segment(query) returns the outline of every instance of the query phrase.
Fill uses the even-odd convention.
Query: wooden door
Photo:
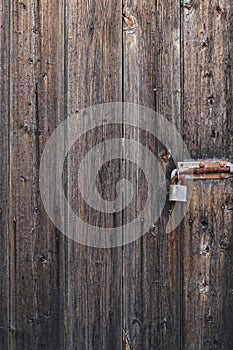
[[[233,349],[233,241],[232,236],[233,204],[232,179],[195,181],[191,203],[182,223],[168,235],[165,228],[174,206],[167,201],[159,220],[146,229],[144,235],[129,244],[112,248],[98,248],[80,244],[71,238],[76,227],[69,223],[70,239],[55,227],[46,213],[40,194],[39,172],[41,158],[46,144],[53,132],[67,117],[77,115],[85,108],[103,103],[125,102],[137,104],[154,110],[171,122],[183,138],[193,160],[217,159],[233,161],[233,143],[232,90],[233,68],[232,46],[233,10],[231,0],[195,1],[161,0],[87,1],[63,0],[11,1],[3,0],[0,5],[0,78],[1,133],[0,234],[0,349],[51,349],[170,350]],[[90,149],[107,138],[121,137],[137,140],[154,152],[166,176],[168,185],[171,172],[175,165],[167,147],[135,129],[111,125],[100,129],[94,129],[80,139],[70,151],[65,165],[64,182],[67,197],[79,214],[108,227],[118,226],[137,213],[137,204],[144,199],[138,169],[121,160],[111,162],[99,175],[100,187],[106,198],[114,199],[116,179],[126,175],[132,178],[136,195],[135,206],[116,217],[95,212],[81,204],[80,197],[76,192],[76,164]],[[93,120],[84,120],[86,127]],[[93,170],[91,163],[86,176]]]

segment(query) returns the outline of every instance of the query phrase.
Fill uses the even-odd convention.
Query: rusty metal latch
[[[213,180],[226,179],[233,176],[233,164],[229,162],[223,161],[195,161],[191,162],[178,162],[178,168],[174,170],[171,174],[171,181],[169,197],[169,201],[178,201],[185,202],[187,197],[187,188],[185,185],[185,180]]]

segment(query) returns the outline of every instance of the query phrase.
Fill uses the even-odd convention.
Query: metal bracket
[[[187,199],[187,187],[185,184],[185,180],[207,180],[214,179],[212,180],[226,179],[233,176],[233,164],[229,162],[223,161],[194,161],[192,162],[178,162],[178,168],[173,170],[171,174],[171,179],[169,195],[169,201],[185,202]]]
[[[197,180],[202,179],[200,180],[219,179],[226,179],[233,176],[233,164],[229,162],[225,161],[194,161],[192,162],[178,162],[178,168],[173,171],[171,175],[171,179],[177,178],[177,180]]]

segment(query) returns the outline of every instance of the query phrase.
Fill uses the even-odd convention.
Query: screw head
[[[201,161],[203,162],[200,162],[199,166],[201,167],[199,168],[204,168],[205,166],[205,162]]]

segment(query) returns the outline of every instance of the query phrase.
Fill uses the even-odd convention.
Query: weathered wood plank
[[[183,253],[184,257],[183,268],[184,279],[183,320],[183,349],[231,349],[233,345],[232,290],[232,237],[232,213],[231,209],[232,187],[232,181],[196,182],[192,201],[182,229],[183,233]],[[183,8],[184,14],[183,22],[184,44],[184,131],[186,142],[193,157],[204,159],[209,158],[228,159],[232,161],[232,67],[233,60],[232,53],[232,22],[233,18],[231,2],[226,0],[209,2],[197,1]]]
[[[8,166],[9,162],[8,151],[8,144],[9,130],[8,126],[9,102],[9,77],[8,73],[9,63],[9,49],[10,45],[9,36],[9,5],[7,1],[2,1],[0,5],[0,54],[1,52],[0,61],[0,131],[1,129],[0,138],[0,179],[1,177],[0,186],[0,348],[4,349],[8,349],[8,322],[9,306],[8,302],[9,278],[8,259],[9,255],[8,246]]]
[[[91,1],[69,1],[68,50],[68,114],[72,115],[79,112],[84,108],[101,103],[122,101],[122,6],[120,2],[99,1],[89,0]],[[73,241],[69,241],[67,253],[68,258],[67,265],[67,282],[68,290],[66,311],[68,315],[67,326],[67,349],[122,349],[122,305],[122,248],[106,249],[100,249],[83,246]],[[68,186],[67,196],[75,212],[81,217],[91,218],[97,226],[101,222],[108,227],[114,225],[112,217],[102,217],[100,213],[95,213],[81,205],[81,198],[78,194],[77,187],[77,171],[80,160],[92,147],[106,138],[110,138],[117,134],[121,137],[121,127],[119,131],[106,127],[105,129],[95,130],[83,137],[81,142],[77,142],[69,152],[68,163]],[[104,193],[111,197],[115,195],[115,187],[102,177],[101,183]],[[111,166],[113,176],[119,177],[121,165],[117,162]],[[70,233],[81,228],[70,225],[68,229]],[[93,121],[86,118],[83,123],[86,128]],[[89,165],[86,175],[87,179],[92,169],[93,163]],[[96,160],[101,161],[101,155],[96,155]],[[88,235],[91,229],[87,229],[86,234]],[[86,191],[90,191],[87,185]]]
[[[184,349],[231,349],[233,345],[232,326],[233,303],[232,260],[232,222],[233,218],[232,211],[232,181],[230,179],[225,183],[213,182],[208,184],[201,182],[196,182],[194,192],[189,211],[184,221],[184,235],[183,239],[184,259],[183,263],[184,267],[184,301],[183,310],[184,314],[183,333],[183,345]]]
[[[166,235],[166,224],[169,215],[167,206],[161,219],[153,229],[153,231],[135,242],[124,248],[125,270],[124,274],[125,316],[125,325],[126,339],[132,349],[179,349],[181,341],[180,336],[181,309],[180,288],[180,246],[179,235],[175,232],[171,235]],[[179,128],[183,124],[180,118],[181,108],[180,94],[181,90],[180,31],[180,1],[161,1],[153,2],[133,1],[125,1],[124,10],[126,16],[134,15],[138,24],[134,32],[129,27],[125,26],[124,37],[124,101],[138,103],[156,110],[171,121]],[[130,135],[155,151],[164,170],[171,168],[168,153],[162,145],[151,144],[150,140],[145,140],[145,136],[137,135],[135,130]],[[138,194],[138,202],[142,199]],[[137,191],[141,185],[139,181]]]
[[[60,244],[59,236],[44,210],[39,193],[39,164],[42,151],[46,141],[63,114],[63,79],[64,51],[63,30],[64,12],[62,2],[47,1],[10,2],[11,26],[10,30],[11,44],[11,61],[10,74],[11,80],[10,101],[11,105],[10,118],[10,245],[10,268],[11,272],[10,285],[10,349],[35,349],[44,348],[51,349],[63,347],[63,328],[62,315],[59,311],[63,301],[63,283],[58,282],[62,277],[62,254],[62,243]]]
[[[232,85],[232,5],[230,1],[225,0],[220,2],[216,1],[209,2],[195,1],[190,9],[183,8],[184,17],[183,21],[184,41],[184,131],[191,154],[195,158],[226,158],[232,156]]]

